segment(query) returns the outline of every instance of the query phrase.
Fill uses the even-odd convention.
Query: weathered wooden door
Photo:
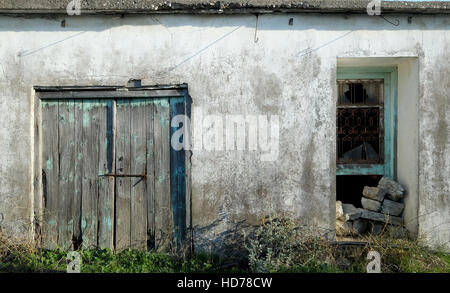
[[[118,99],[60,99],[42,100],[41,144],[43,215],[42,240],[45,247],[50,248],[60,247],[65,249],[99,247],[111,248],[119,251],[126,248],[147,249],[163,249],[172,244],[174,235],[183,238],[186,225],[185,210],[185,163],[184,151],[174,151],[170,145],[170,136],[176,128],[170,128],[170,120],[172,116],[185,113],[185,98],[173,97],[164,98]]]

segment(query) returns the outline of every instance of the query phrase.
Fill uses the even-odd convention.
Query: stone
[[[352,234],[352,229],[353,223],[349,221],[336,220],[336,235],[339,236],[347,236]]]
[[[361,199],[361,203],[363,207],[363,208],[368,210],[377,212],[379,211],[381,207],[381,203],[378,201],[362,197]]]
[[[363,219],[357,219],[353,221],[353,225],[352,229],[353,233],[359,235],[365,233],[367,229],[367,221]]]
[[[378,188],[381,188],[385,190],[387,194],[387,197],[392,200],[397,201],[404,197],[405,191],[404,187],[400,184],[395,181],[390,179],[386,177],[384,177],[379,181]]]
[[[336,201],[336,219],[343,220],[345,219],[344,214],[344,212],[342,206],[342,202],[340,201]]]
[[[399,226],[403,225],[403,219],[400,217],[393,216],[375,212],[367,210],[363,210],[362,214],[360,216],[361,218],[369,220],[375,221],[392,224],[393,225],[399,225]]]
[[[379,223],[374,222],[370,222],[369,232],[373,235],[380,235],[382,233],[384,225]]]
[[[381,202],[382,202],[385,196],[386,192],[383,188],[373,187],[365,186],[363,190],[363,197]]]
[[[383,202],[381,209],[382,213],[387,214],[394,216],[399,216],[402,212],[404,209],[404,204],[402,203],[396,202],[391,200],[385,199]]]
[[[355,205],[349,204],[342,204],[345,220],[354,220],[359,218],[360,217],[363,210],[364,209],[360,209],[353,206]]]

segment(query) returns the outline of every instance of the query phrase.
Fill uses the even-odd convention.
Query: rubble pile
[[[357,208],[351,204],[343,203],[339,201],[336,202],[336,232],[337,236],[346,236],[359,235],[368,232],[376,235],[381,233],[384,226],[387,226],[387,231],[397,237],[402,237],[407,236],[407,231],[403,226],[403,219],[402,215],[404,208],[403,200],[405,193],[404,187],[400,184],[384,176],[379,182],[377,187],[365,186],[362,193],[361,204],[363,208]]]

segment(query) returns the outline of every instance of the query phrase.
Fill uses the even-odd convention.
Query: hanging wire
[[[395,26],[399,26],[400,22],[398,19],[395,19],[396,23],[393,22],[386,18],[382,15],[379,16],[387,22]]]

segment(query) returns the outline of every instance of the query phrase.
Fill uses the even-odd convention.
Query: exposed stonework
[[[378,188],[384,189],[387,194],[387,197],[394,201],[397,201],[403,198],[405,194],[405,190],[403,186],[397,182],[388,178],[384,177],[379,181]]]
[[[387,214],[394,216],[398,216],[403,212],[404,208],[404,204],[393,201],[386,199],[383,202],[381,210],[382,210],[382,213]]]
[[[361,203],[364,209],[365,209],[377,212],[378,211],[379,211],[381,207],[381,203],[375,200],[368,199],[363,197],[362,199],[361,197]]]
[[[382,202],[385,196],[386,192],[384,189],[376,187],[373,187],[365,186],[363,190],[363,196],[369,199],[375,200],[379,202]]]

